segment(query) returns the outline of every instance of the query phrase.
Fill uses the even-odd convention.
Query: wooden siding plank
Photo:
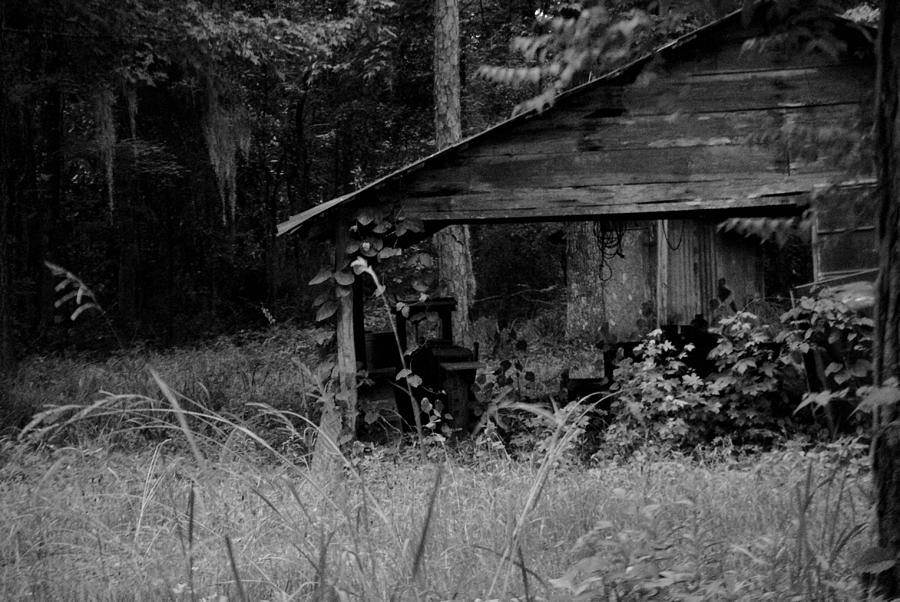
[[[673,116],[647,115],[594,119],[572,113],[565,113],[566,119],[537,120],[526,123],[518,130],[508,135],[462,151],[456,160],[445,165],[459,165],[474,157],[529,155],[548,155],[589,151],[621,150],[639,148],[657,148],[673,146],[716,146],[728,144],[742,144],[757,146],[762,142],[764,134],[774,135],[785,122],[801,127],[818,125],[823,123],[853,127],[861,117],[859,103],[846,103],[836,105],[693,114],[684,113]]]
[[[785,53],[774,51],[761,52],[753,49],[743,50],[743,40],[736,43],[724,44],[719,46],[711,53],[708,48],[697,48],[678,57],[669,57],[657,70],[661,76],[666,77],[691,74],[768,71],[779,69],[795,69],[829,67],[840,65],[871,70],[874,76],[874,63],[865,63],[851,56],[844,56],[837,60],[823,53]]]
[[[741,179],[787,175],[785,159],[766,147],[718,146],[647,149],[630,149],[601,152],[560,154],[552,157],[520,155],[509,157],[485,157],[473,158],[464,166],[430,171],[408,181],[405,191],[412,196],[426,196],[436,194],[479,192],[511,187],[518,188],[533,187],[537,189],[570,186],[576,183],[581,186],[718,180],[725,175]]]
[[[698,112],[714,112],[810,105],[817,106],[860,101],[871,88],[872,72],[855,64],[849,63],[790,69],[736,70],[664,75],[655,77],[647,85],[635,84],[630,85],[612,84],[600,86],[566,102],[559,112],[584,110],[605,111],[627,109],[627,115],[672,114],[676,108]]]
[[[428,221],[480,221],[568,219],[591,216],[619,216],[670,213],[698,213],[717,211],[784,209],[789,210],[805,203],[805,195],[823,179],[819,176],[736,182],[728,179],[708,182],[619,186],[584,186],[561,188],[511,188],[442,196],[408,198],[403,204],[406,214]]]
[[[869,79],[858,70],[848,66],[835,66],[814,69],[784,70],[769,72],[749,72],[695,76],[683,78],[663,78],[646,87],[632,86],[625,91],[623,102],[629,115],[673,114],[679,110],[697,113],[805,106],[818,106],[845,103],[861,103],[866,93],[866,85],[871,86]]]

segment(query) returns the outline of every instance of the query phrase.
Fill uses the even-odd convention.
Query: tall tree
[[[875,321],[875,376],[877,384],[884,384],[890,379],[900,379],[900,6],[893,0],[881,0],[878,45],[877,94],[875,116],[878,180],[877,238],[880,270],[877,283]],[[881,574],[877,593],[890,599],[900,595],[900,564],[897,560],[900,549],[900,427],[896,402],[877,411],[873,444],[873,471],[876,495],[876,512],[879,546],[887,550],[895,562],[893,570]]]
[[[460,77],[459,52],[459,6],[457,0],[434,0],[434,89],[436,146],[440,149],[458,142],[461,138]],[[469,313],[475,293],[475,280],[470,251],[471,237],[468,225],[451,225],[439,231],[434,238],[438,258],[440,293],[455,297],[458,303],[453,326],[457,340],[467,345],[471,344],[472,336]]]
[[[8,179],[11,175],[9,161],[10,143],[9,113],[11,109],[6,95],[0,95],[0,401],[3,395],[2,382],[4,374],[11,368],[13,361],[11,315],[11,289],[9,245],[9,220],[10,190]],[[5,33],[6,19],[6,5],[1,5],[0,10],[0,55],[6,55],[7,37]],[[0,69],[0,76],[5,73]]]

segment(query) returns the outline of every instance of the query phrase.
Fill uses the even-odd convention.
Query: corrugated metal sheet
[[[727,287],[731,290],[736,306],[740,309],[753,299],[763,295],[763,280],[759,246],[743,238],[734,238],[717,232],[715,223],[701,220],[669,220],[668,236],[657,242],[668,246],[668,306],[662,321],[668,324],[688,324],[699,313],[712,323],[718,292],[719,279],[724,279]]]
[[[716,249],[716,286],[719,278],[725,278],[727,286],[732,290],[735,302],[739,309],[744,309],[752,300],[764,298],[764,288],[762,258],[762,248],[754,241],[733,233],[715,233]]]
[[[661,322],[671,324],[688,324],[695,314],[702,312],[701,306],[702,290],[707,283],[708,277],[702,267],[705,263],[701,259],[706,252],[700,225],[696,220],[669,220],[668,235],[657,243],[668,246],[668,307]]]

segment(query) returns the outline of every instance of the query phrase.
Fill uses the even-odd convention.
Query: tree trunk
[[[119,195],[115,212],[117,236],[119,244],[118,263],[118,288],[117,292],[118,312],[118,322],[130,340],[137,334],[139,319],[138,300],[138,244],[135,220],[134,198],[130,195]]]
[[[587,341],[593,343],[599,342],[601,331],[606,323],[606,310],[600,273],[601,255],[595,239],[592,222],[574,222],[566,225],[566,277],[567,293],[566,316],[566,338],[571,341]]]
[[[38,271],[38,332],[40,337],[47,337],[51,328],[55,313],[55,283],[51,273],[44,268],[43,261],[47,260],[65,266],[65,259],[59,256],[59,227],[62,203],[63,171],[63,120],[64,114],[63,93],[57,84],[48,91],[47,101],[44,107],[43,122],[45,137],[47,163],[40,169],[46,180],[46,189],[42,195],[41,214],[39,233],[40,256],[35,266]]]
[[[457,0],[435,0],[434,7],[435,40],[434,49],[434,87],[436,146],[440,149],[458,142],[461,138],[460,84],[459,61],[459,8]],[[470,251],[471,237],[468,226],[456,225],[446,227],[435,235],[434,241],[438,258],[438,266],[440,277],[439,294],[456,297],[458,305],[453,320],[453,328],[456,342],[469,346],[473,343],[469,313],[475,294],[475,280]]]
[[[0,418],[0,430],[11,425],[5,424],[11,414],[11,405],[9,399],[9,379],[15,367],[16,360],[13,343],[12,308],[12,258],[9,242],[11,230],[10,223],[12,216],[12,177],[14,172],[12,168],[11,145],[12,122],[11,108],[4,93],[0,92]],[[0,57],[6,57],[5,20],[5,8],[0,5]],[[4,73],[6,65],[0,63],[0,73]]]
[[[12,370],[15,359],[13,349],[11,277],[11,259],[9,250],[9,227],[11,215],[11,191],[9,183],[10,174],[9,155],[9,111],[5,99],[0,99],[0,388],[6,374]],[[4,392],[0,390],[0,400]]]
[[[567,302],[566,333],[569,340],[579,340],[594,344],[636,340],[644,335],[655,326],[655,257],[651,255],[649,226],[626,229],[622,235],[620,255],[610,256],[614,249],[604,249],[607,256],[604,260],[596,223],[570,223],[567,233]]]
[[[876,286],[874,365],[876,382],[880,384],[893,377],[900,377],[900,106],[900,6],[892,0],[882,0],[878,53],[876,120],[877,165],[879,186],[877,233],[880,272]],[[873,470],[876,498],[876,510],[879,546],[888,550],[895,558],[900,550],[900,427],[896,407],[882,408],[875,416],[873,446]],[[894,570],[880,574],[876,586],[878,595],[889,598],[900,596],[900,571],[895,563]]]
[[[13,345],[11,277],[12,261],[9,242],[12,201],[12,189],[11,179],[13,175],[11,149],[12,118],[10,105],[5,93],[0,93],[0,403],[5,398],[4,377],[12,370],[15,360]],[[5,7],[0,6],[0,57],[6,57],[7,45],[5,29]],[[0,63],[0,73],[5,73],[7,65]]]

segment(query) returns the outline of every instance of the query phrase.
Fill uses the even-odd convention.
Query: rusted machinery
[[[456,299],[447,296],[404,304],[406,309],[394,314],[401,352],[407,357],[407,367],[422,380],[411,392],[420,403],[425,398],[441,409],[442,421],[451,422],[453,427],[468,430],[474,422],[471,388],[475,381],[476,372],[479,367],[477,345],[473,350],[454,343],[452,324],[452,313],[457,307]],[[404,430],[414,428],[415,416],[404,382],[394,380],[402,367],[395,339],[390,331],[366,335],[366,365],[370,377],[384,398],[385,384],[389,383]],[[423,415],[423,424],[429,420]]]

